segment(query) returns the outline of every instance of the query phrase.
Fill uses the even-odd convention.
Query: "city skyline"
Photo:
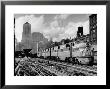
[[[15,14],[15,35],[18,42],[21,42],[23,29],[23,25],[25,22],[29,22],[31,25],[31,33],[35,32],[39,32],[43,34],[46,39],[47,37],[48,41],[51,37],[53,41],[61,41],[61,39],[70,38],[70,37],[72,38],[76,37],[76,34],[79,26],[83,26],[84,35],[89,34],[89,14],[29,14],[31,15],[27,14]]]

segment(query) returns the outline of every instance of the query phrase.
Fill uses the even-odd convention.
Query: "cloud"
[[[89,34],[89,20],[87,20],[83,25],[84,29],[83,33],[85,34],[83,35]]]
[[[56,20],[61,19],[65,19],[71,15],[69,14],[60,14],[62,15],[57,15],[53,18]]]
[[[80,22],[76,23],[72,21],[67,22],[67,25],[63,26],[60,26],[59,23],[58,18],[60,18],[60,20],[65,20],[65,22],[67,17],[68,19],[69,15],[67,14],[63,14],[59,15],[55,15],[53,19],[52,19],[50,23],[49,22],[47,27],[45,24],[47,22],[43,21],[45,20],[44,16],[45,17],[44,15],[39,15],[41,16],[37,17],[34,15],[28,15],[22,16],[16,19],[15,26],[15,32],[17,40],[20,42],[22,38],[23,26],[23,25],[25,22],[29,22],[31,25],[31,32],[39,32],[43,33],[44,36],[49,39],[52,38],[54,42],[55,41],[60,41],[61,39],[70,38],[70,37],[72,38],[76,37],[76,34],[79,26],[83,26],[83,29],[84,35],[89,33],[89,20],[84,22]]]
[[[61,14],[60,17],[61,19],[65,19],[69,16],[71,15],[68,14]]]
[[[60,25],[59,24],[57,20],[55,20],[51,22],[50,25],[51,28],[56,28]]]
[[[58,36],[53,38],[54,41],[60,41],[62,39],[71,38],[69,37],[74,38],[75,38],[77,33],[78,29],[79,26],[83,26],[83,31],[84,35],[89,34],[89,19],[88,21],[75,23],[73,22],[69,22],[67,26],[64,28],[63,27],[63,31],[60,35],[59,33]]]
[[[64,27],[60,27],[57,20],[52,21],[49,25],[49,27],[46,27],[44,31],[43,32],[46,38],[47,37],[48,39],[52,38],[56,38],[60,35],[58,34],[62,34],[64,31]]]

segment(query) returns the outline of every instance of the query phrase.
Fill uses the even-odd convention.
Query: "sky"
[[[89,14],[16,14],[14,15],[15,17],[15,35],[18,42],[21,42],[23,29],[23,25],[25,22],[29,22],[31,25],[31,33],[35,32],[39,32],[43,34],[46,39],[47,37],[48,41],[50,38],[54,41],[61,41],[61,39],[69,38],[72,37],[70,38],[75,38],[76,36],[77,31],[79,26],[83,26],[83,31],[84,35],[89,34]]]

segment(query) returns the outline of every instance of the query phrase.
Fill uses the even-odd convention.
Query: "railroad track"
[[[39,71],[43,73],[45,77],[46,76],[56,76],[56,74],[52,73],[44,68],[42,65],[43,64],[34,64],[33,62],[33,68],[37,71]],[[32,65],[31,64],[31,66],[32,66]]]
[[[17,70],[19,70],[17,74],[19,76],[21,75],[18,73],[23,72],[25,76],[57,76],[53,73],[52,73],[45,69],[42,69],[44,68],[39,65],[36,65],[32,62],[28,62],[30,61],[26,62],[26,60],[23,64],[23,62],[19,64],[19,69]]]
[[[65,63],[58,62],[52,61],[42,59],[38,59],[36,60],[31,61],[26,61],[19,63],[20,68],[23,70],[25,76],[54,76],[61,75],[61,76],[65,74],[65,75],[69,76],[73,76],[77,75],[76,76],[80,75],[87,76],[92,76],[97,75],[97,73],[96,69],[93,69],[87,66],[73,65]],[[56,71],[53,71],[54,70]]]
[[[68,69],[73,69],[73,71],[74,71],[83,75],[84,74],[85,76],[92,76],[92,75],[97,75],[97,70],[96,69],[93,69],[88,66],[80,66],[80,65],[70,65],[66,63],[60,63],[61,62],[49,61],[49,60],[44,60],[45,62],[44,63],[39,63],[46,67],[47,65],[46,64],[48,63],[47,61],[49,61],[50,64],[53,64],[55,66],[59,67],[59,68],[68,68]],[[40,59],[41,60],[41,59]],[[43,60],[43,59],[42,60]]]

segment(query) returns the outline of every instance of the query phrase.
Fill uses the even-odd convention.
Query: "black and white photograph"
[[[107,26],[108,24],[106,16],[108,10],[105,3],[99,3],[93,2],[95,3],[75,2],[77,3],[71,2],[67,3],[65,2],[61,4],[60,2],[35,2],[37,3],[26,2],[12,3],[14,2],[4,5],[5,9],[3,16],[2,14],[3,19],[2,28],[3,26],[2,35],[2,42],[5,44],[2,44],[3,51],[2,52],[2,71],[5,71],[1,74],[5,77],[2,77],[4,81],[5,85],[27,85],[31,86],[44,85],[106,85],[106,67],[107,66],[106,61],[106,38],[108,33]]]
[[[97,76],[97,14],[91,13],[93,14],[14,14],[13,22],[14,26],[13,28],[14,36],[14,64],[14,76]]]

